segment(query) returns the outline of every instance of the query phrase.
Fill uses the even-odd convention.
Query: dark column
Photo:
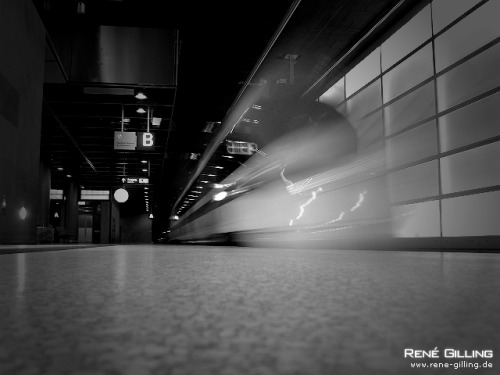
[[[69,242],[78,242],[78,222],[79,218],[78,207],[78,186],[74,182],[70,182],[66,189],[65,194],[66,199],[65,203],[64,234]]]
[[[110,243],[110,233],[111,211],[111,207],[110,202],[105,201],[101,201],[101,220],[100,224],[101,228],[101,237],[100,242],[103,243]]]
[[[39,189],[40,200],[38,216],[38,227],[49,227],[50,219],[50,200],[51,178],[50,159],[42,155],[40,162],[39,177]]]
[[[31,0],[17,0],[15,1],[2,1],[0,16],[0,85],[0,202],[3,206],[0,215],[0,243],[37,243],[37,232],[39,200],[39,167],[44,64],[45,42],[45,29]]]

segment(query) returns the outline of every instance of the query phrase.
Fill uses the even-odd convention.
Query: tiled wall
[[[394,220],[393,233],[394,237],[439,237],[500,236],[500,69],[500,0],[434,0],[424,7],[405,24],[386,39],[319,98],[319,100],[335,107],[347,116],[357,130],[360,147],[364,148],[378,142],[384,145],[386,158],[388,191]]]

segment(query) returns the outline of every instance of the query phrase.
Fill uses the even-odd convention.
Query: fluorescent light
[[[147,160],[141,160],[141,163],[146,164],[147,162]]]

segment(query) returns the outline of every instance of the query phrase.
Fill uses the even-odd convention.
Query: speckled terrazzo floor
[[[153,245],[138,246],[116,246],[60,251],[0,255],[0,374],[96,375],[107,374],[213,374],[222,375],[245,374],[278,374],[498,374],[500,366],[500,260],[499,254],[263,249]],[[405,348],[431,350],[436,347],[463,350],[494,349],[493,369],[410,369],[411,360],[403,356]]]

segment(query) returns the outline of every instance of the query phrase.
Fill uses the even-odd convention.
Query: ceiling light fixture
[[[146,113],[146,110],[144,108],[140,107],[135,111],[138,113],[142,114]]]
[[[144,100],[148,98],[147,97],[144,93],[145,92],[139,91],[137,91],[135,95],[135,98],[140,100]]]

